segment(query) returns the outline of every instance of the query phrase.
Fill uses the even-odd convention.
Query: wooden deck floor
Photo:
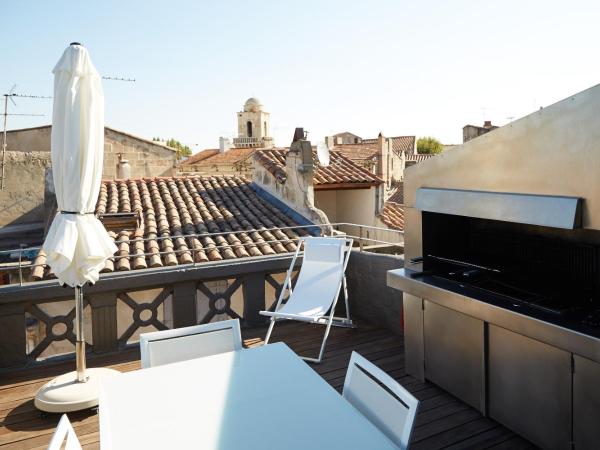
[[[357,329],[334,328],[331,333],[323,363],[312,367],[337,390],[341,391],[351,352],[356,350],[395,378],[421,401],[411,444],[411,449],[519,449],[534,448],[531,444],[490,419],[485,418],[475,410],[430,383],[422,383],[404,373],[403,337],[365,324],[360,324]],[[0,376],[0,446],[3,450],[18,449],[46,448],[58,420],[59,415],[50,415],[43,418],[34,407],[32,398],[41,385],[54,376],[72,369],[73,361]],[[316,355],[322,335],[323,327],[294,323],[276,327],[272,341],[283,340],[293,349],[300,354]],[[68,414],[84,448],[99,448],[98,418],[96,413],[88,411]],[[139,354],[135,349],[89,359],[88,366],[110,366],[121,371],[135,370],[139,368]],[[245,345],[249,347],[261,345],[265,329],[249,329],[243,332]]]

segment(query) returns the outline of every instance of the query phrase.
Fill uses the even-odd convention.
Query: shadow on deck
[[[421,401],[410,449],[485,449],[517,449],[534,448],[531,444],[492,420],[485,418],[475,410],[431,383],[423,383],[406,374],[404,368],[403,337],[365,323],[360,323],[358,329],[332,328],[323,363],[311,366],[337,390],[341,392],[351,351],[357,351],[377,365],[397,380]],[[73,369],[74,362],[69,362],[29,369],[9,374],[0,375],[0,448],[5,449],[23,449],[46,448],[59,418],[58,414],[42,417],[33,404],[33,396],[46,381],[57,375]],[[272,342],[284,340],[298,354],[312,356],[317,354],[322,337],[323,326],[291,323],[275,327]],[[98,417],[93,410],[68,414],[84,449],[99,448]],[[135,370],[139,368],[139,353],[136,348],[114,354],[88,358],[88,367],[109,366],[121,371]],[[261,346],[266,328],[243,329],[245,347]]]

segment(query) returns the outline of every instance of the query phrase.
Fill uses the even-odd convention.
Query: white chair
[[[59,422],[47,448],[49,450],[61,450],[66,437],[65,450],[83,450],[73,428],[66,414],[63,414]]]
[[[410,439],[419,402],[416,398],[392,378],[373,364],[357,353],[353,351],[350,361],[344,384],[342,396],[377,427],[402,450],[408,448]]]
[[[261,315],[269,316],[271,322],[265,338],[265,345],[268,344],[276,320],[293,320],[327,325],[318,358],[301,357],[305,360],[320,363],[322,358],[331,325],[353,327],[350,316],[345,272],[352,247],[353,240],[349,238],[306,237],[299,240],[298,246],[289,268],[274,311],[260,311]],[[344,289],[346,317],[342,318],[333,316],[342,284]],[[292,289],[292,273],[302,246],[304,247],[303,261],[296,284]],[[287,302],[282,305],[286,293],[290,293]]]
[[[141,368],[147,368],[231,351],[240,350],[242,346],[240,327],[238,319],[234,319],[200,325],[141,334],[140,338]]]

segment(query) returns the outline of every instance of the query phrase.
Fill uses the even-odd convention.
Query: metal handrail
[[[306,230],[312,228],[331,230],[341,226],[358,228],[359,236],[347,233],[340,234],[355,239],[359,242],[360,252],[364,249],[363,241],[392,246],[403,246],[403,242],[391,242],[365,237],[363,233],[364,229],[388,232],[403,237],[404,231],[380,227],[344,222],[334,223],[302,225],[256,229],[207,233],[177,234],[165,236],[158,236],[149,238],[135,237],[126,241],[114,240],[117,247],[122,241],[130,245],[140,242],[157,241],[197,238],[201,239],[242,234],[261,233],[288,230]],[[194,266],[201,263],[196,262],[196,253],[201,251],[208,252],[215,250],[254,247],[278,243],[283,245],[298,241],[302,236],[290,236],[286,234],[287,238],[264,240],[260,242],[245,242],[239,241],[235,243],[223,244],[211,244],[198,249],[191,246],[183,249],[172,249],[154,252],[131,252],[127,255],[115,255],[110,258],[116,263],[119,259],[144,258],[170,254],[176,257],[181,254],[190,253],[193,263],[177,264],[184,267],[190,265]],[[21,248],[0,251],[0,255],[18,253],[18,262],[13,266],[6,266],[1,269],[5,271],[19,270],[19,285],[24,285],[23,268],[30,270],[40,266],[44,267],[48,264],[34,264],[28,259],[23,259],[23,253],[39,252],[43,247],[35,247]],[[289,251],[276,254],[281,255],[294,252]],[[251,255],[244,259],[255,257]],[[333,232],[329,234],[335,236]]]

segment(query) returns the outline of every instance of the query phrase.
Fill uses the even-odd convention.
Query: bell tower
[[[263,106],[257,98],[250,97],[245,103],[242,111],[237,113],[238,127],[238,136],[234,140],[234,147],[246,147],[269,148],[273,147],[273,140],[270,136],[270,114],[263,110]]]

